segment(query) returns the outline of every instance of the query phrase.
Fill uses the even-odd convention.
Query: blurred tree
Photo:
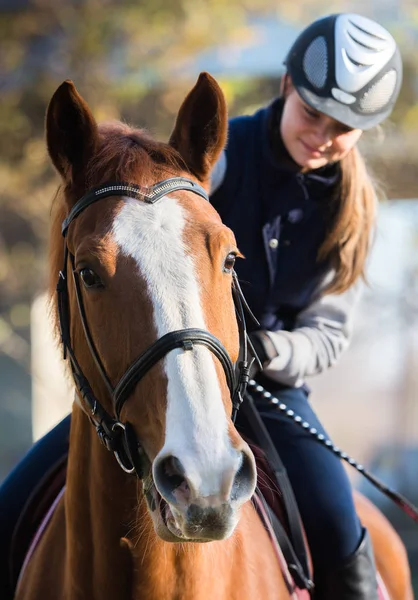
[[[278,17],[299,27],[322,14],[347,10],[347,2],[336,0],[331,4],[323,0],[300,0],[296,3],[289,0],[192,0],[136,0],[0,0],[0,86],[1,100],[0,123],[0,350],[20,355],[29,349],[21,342],[28,339],[29,304],[35,292],[45,286],[45,251],[47,244],[49,209],[57,181],[46,155],[43,133],[45,108],[55,88],[66,78],[72,78],[88,101],[98,119],[122,118],[140,126],[146,126],[160,137],[166,137],[173,123],[175,113],[191,84],[190,78],[178,78],[178,66],[191,64],[200,51],[227,43],[240,43],[252,39],[254,18],[265,15],[270,19]],[[220,83],[225,90],[231,114],[250,110],[278,93],[278,78],[272,77],[224,79]],[[406,84],[395,118],[406,123],[408,128],[418,127],[416,100],[416,64],[406,68]],[[403,155],[398,147],[395,156]]]

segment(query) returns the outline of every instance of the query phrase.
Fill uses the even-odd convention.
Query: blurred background
[[[0,0],[0,482],[36,438],[68,412],[72,394],[62,377],[60,358],[51,340],[45,301],[47,249],[50,207],[58,181],[47,157],[43,134],[45,108],[52,94],[63,79],[72,78],[99,120],[118,118],[148,129],[160,139],[167,139],[180,104],[202,69],[216,76],[226,95],[231,115],[250,113],[278,94],[284,54],[300,30],[315,18],[332,12],[351,11],[375,18],[390,30],[401,47],[404,63],[404,80],[400,98],[389,123],[365,136],[361,146],[372,169],[384,188],[387,199],[381,203],[378,231],[369,266],[369,284],[359,307],[353,344],[335,369],[310,381],[313,402],[335,443],[371,469],[378,476],[418,505],[418,147],[418,8],[413,0],[324,1],[318,0],[155,0]],[[353,482],[382,508],[406,542],[415,576],[418,581],[418,528],[378,492],[352,474]]]

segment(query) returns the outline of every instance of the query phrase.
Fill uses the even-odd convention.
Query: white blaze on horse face
[[[233,447],[228,434],[228,419],[226,415],[219,383],[211,350],[196,344],[191,352],[178,349],[170,351],[163,360],[168,383],[165,442],[159,456],[174,456],[181,461],[188,479],[199,496],[208,497],[212,496],[228,498],[233,474],[240,467],[241,453]],[[207,329],[200,299],[199,285],[194,262],[184,243],[183,234],[185,223],[184,210],[174,197],[165,197],[153,205],[126,198],[126,203],[117,216],[113,225],[113,234],[121,252],[135,259],[141,276],[145,279],[153,307],[154,321],[158,338],[172,331],[188,328]]]

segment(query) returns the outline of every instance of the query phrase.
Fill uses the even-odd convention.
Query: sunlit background
[[[56,87],[67,77],[73,80],[99,120],[119,118],[148,129],[160,139],[166,139],[172,127],[178,106],[202,69],[216,76],[225,93],[231,115],[251,112],[278,94],[283,58],[299,31],[318,16],[347,10],[375,18],[392,32],[401,47],[404,63],[404,81],[399,101],[389,123],[365,136],[362,147],[388,198],[381,205],[377,236],[369,266],[369,284],[358,310],[353,344],[335,369],[310,381],[313,402],[335,443],[418,505],[418,146],[418,9],[413,1],[401,0],[336,1],[308,0],[140,0],[133,2],[122,0],[0,0],[0,482],[34,440],[53,425],[68,411],[72,396],[61,375],[60,359],[49,337],[47,313],[44,300],[50,207],[58,181],[46,155],[43,131],[45,108]],[[384,510],[405,540],[418,579],[418,528],[378,492],[351,473],[354,482]]]

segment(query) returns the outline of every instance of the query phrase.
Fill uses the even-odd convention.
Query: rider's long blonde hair
[[[329,260],[334,272],[333,276],[323,293],[342,293],[352,286],[359,277],[365,278],[365,265],[372,238],[372,232],[376,216],[378,186],[368,170],[360,152],[356,146],[339,162],[340,168],[340,180],[330,200],[333,204],[329,212],[332,216],[328,225],[326,236],[318,252],[318,260]],[[288,85],[295,89],[289,75],[285,73],[281,82],[281,96],[285,98]]]
[[[340,162],[341,177],[337,192],[332,201],[336,203],[333,211],[334,215],[329,225],[327,234],[319,250],[318,259],[330,259],[335,275],[326,289],[326,293],[341,293],[348,289],[359,277],[365,278],[365,265],[371,241],[373,226],[375,222],[377,203],[377,186],[368,171],[363,157],[355,146]]]

